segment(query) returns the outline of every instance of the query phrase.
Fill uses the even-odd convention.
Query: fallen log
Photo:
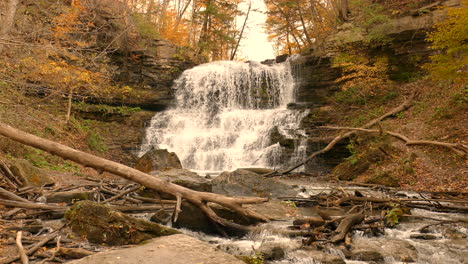
[[[326,147],[311,154],[304,160],[300,162],[281,172],[275,171],[263,175],[266,177],[278,174],[281,175],[286,174],[296,169],[305,164],[313,159],[317,156],[325,153],[332,149],[337,143],[346,138],[347,138],[356,133],[355,131],[350,131],[343,134],[341,134],[334,138]],[[409,97],[399,106],[389,111],[383,115],[370,121],[361,127],[364,128],[369,128],[375,125],[381,121],[385,119],[398,113],[406,110],[412,106],[412,102],[416,94],[416,91],[413,91]]]
[[[347,127],[323,126],[318,128],[322,128],[336,130],[351,130],[372,133],[380,133],[387,134],[403,141],[407,145],[430,145],[446,147],[461,156],[465,156],[468,151],[468,146],[461,144],[453,143],[449,143],[437,141],[423,140],[411,140],[405,136],[401,134],[395,132],[383,130],[361,128]]]
[[[353,226],[359,223],[364,219],[364,215],[363,212],[359,212],[345,217],[340,223],[338,227],[336,228],[335,232],[337,232],[338,233],[329,240],[333,243],[334,243],[342,241],[344,239],[351,228]]]
[[[20,202],[29,202],[28,200],[21,197],[15,194],[0,187],[0,197],[7,198],[5,199],[17,201]]]
[[[118,163],[77,150],[50,140],[44,139],[22,131],[0,122],[0,134],[8,138],[26,145],[31,146],[61,157],[95,169],[101,172],[108,172],[138,183],[154,190],[172,195],[180,199],[185,199],[202,210],[209,218],[220,225],[242,230],[246,230],[245,226],[240,225],[229,221],[219,216],[208,206],[208,202],[216,203],[242,215],[264,221],[268,221],[269,219],[249,209],[242,207],[243,204],[256,204],[265,202],[269,198],[249,197],[230,197],[213,193],[199,192],[168,182],[140,171]]]

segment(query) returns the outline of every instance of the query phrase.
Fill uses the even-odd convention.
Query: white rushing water
[[[186,71],[175,81],[174,88],[176,92],[176,106],[172,109],[156,114],[146,132],[146,137],[140,153],[143,154],[153,146],[160,149],[166,149],[177,154],[185,168],[197,171],[211,172],[246,167],[273,167],[300,159],[305,155],[305,147],[296,143],[295,151],[287,156],[288,160],[284,160],[285,155],[278,143],[272,145],[270,133],[277,127],[279,132],[287,138],[292,138],[298,133],[301,120],[307,113],[287,109],[286,105],[294,100],[294,83],[289,62],[269,66],[254,62],[246,63],[227,61],[218,61],[201,65]]]

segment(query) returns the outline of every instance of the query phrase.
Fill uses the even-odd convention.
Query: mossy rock
[[[386,171],[376,174],[374,174],[371,178],[366,181],[366,183],[383,185],[391,187],[398,187],[400,186],[399,181],[399,179],[393,176],[390,172]]]
[[[141,219],[134,218],[117,211],[113,210],[108,206],[103,205],[90,201],[81,201],[74,204],[65,214],[65,218],[69,220],[73,232],[85,237],[92,243],[103,243],[111,245],[137,244],[145,240],[157,237],[180,233],[173,229]]]
[[[364,152],[365,153],[356,154],[348,158],[343,162],[338,165],[333,171],[333,176],[339,179],[348,181],[353,180],[358,176],[368,170],[371,165],[378,162],[385,160],[386,154],[379,148],[371,148]]]
[[[40,187],[44,185],[51,185],[55,183],[52,179],[48,176],[46,171],[36,167],[27,160],[21,159],[17,159],[19,160],[15,160],[11,166],[11,171],[18,177],[19,177],[24,186],[33,186]]]

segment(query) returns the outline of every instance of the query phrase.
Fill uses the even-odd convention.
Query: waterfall
[[[307,113],[287,109],[286,105],[294,100],[294,81],[289,62],[269,66],[254,62],[245,63],[228,61],[219,61],[201,65],[185,71],[174,83],[176,107],[155,115],[146,131],[145,139],[140,152],[140,156],[152,147],[169,150],[177,154],[185,168],[197,171],[213,172],[244,167],[268,167],[273,168],[288,165],[291,160],[296,160],[305,154],[305,145],[291,139],[287,142],[294,142],[293,151],[289,153],[278,143],[272,142],[272,130],[286,140],[297,137],[301,120]]]

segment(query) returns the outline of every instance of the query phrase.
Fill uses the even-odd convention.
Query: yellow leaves
[[[82,32],[86,31],[90,28],[95,27],[94,23],[90,22],[84,22],[80,21],[80,16],[88,11],[82,4],[80,0],[72,0],[71,5],[64,13],[58,16],[53,19],[54,26],[51,30],[54,32],[53,36],[59,40],[66,40],[68,39],[67,35],[71,33]],[[75,45],[79,47],[84,47],[88,45],[84,42],[74,41],[70,41]]]
[[[364,89],[371,88],[367,90],[369,94],[373,95],[372,88],[381,88],[388,84],[389,82],[387,75],[388,61],[388,57],[381,57],[375,58],[375,60],[372,64],[366,57],[341,53],[336,58],[333,62],[333,67],[340,67],[343,71],[343,76],[337,80],[338,83],[342,83],[342,90],[347,90],[353,87],[358,87]]]
[[[443,22],[436,24],[435,31],[428,34],[427,38],[432,44],[430,48],[440,50],[442,51],[438,54],[431,56],[432,62],[423,66],[429,70],[434,78],[444,80],[465,80],[468,76],[467,66],[468,64],[468,8],[452,8],[447,10],[447,14],[448,18]],[[468,0],[462,2],[468,4]]]

